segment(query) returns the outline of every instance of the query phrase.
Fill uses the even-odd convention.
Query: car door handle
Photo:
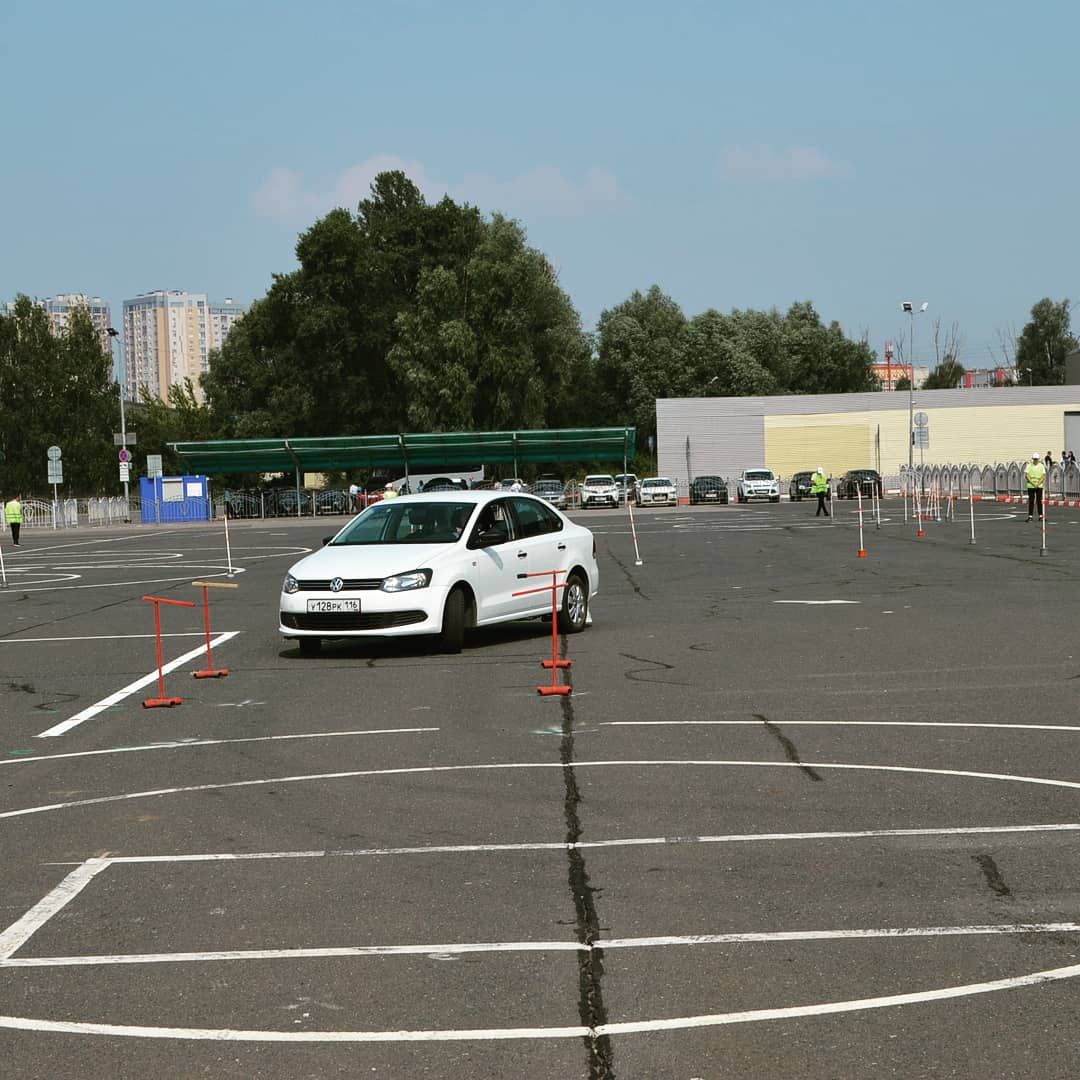
[[[519,559],[523,559],[527,557],[527,551],[520,551],[516,554]]]
[[[557,550],[561,551],[565,551],[566,549],[566,544],[564,543],[561,543],[557,544]]]

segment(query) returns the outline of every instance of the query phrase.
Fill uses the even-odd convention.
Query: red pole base
[[[229,676],[229,669],[204,669],[193,673],[193,677],[197,679],[210,678],[219,678]]]
[[[572,660],[566,659],[557,659],[555,660],[545,660],[541,662],[542,667],[546,669],[567,668],[572,667]]]
[[[549,685],[537,687],[537,692],[542,696],[558,695],[562,696],[569,695],[572,691],[572,687],[568,685]]]
[[[182,704],[183,699],[179,697],[164,697],[158,698],[147,699],[143,701],[143,708],[149,708],[166,707],[170,708]]]
[[[868,554],[866,550],[860,549],[857,553],[857,558],[867,558]]]
[[[919,537],[923,537],[926,535],[924,530],[921,529],[917,531],[916,536]]]

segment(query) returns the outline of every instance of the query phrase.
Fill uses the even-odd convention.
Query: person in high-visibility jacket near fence
[[[19,538],[22,519],[22,510],[20,498],[16,494],[4,505],[4,514],[6,522],[11,531],[13,546],[20,546]]]
[[[1047,470],[1037,451],[1025,468],[1025,479],[1028,497],[1028,521],[1032,521],[1034,511],[1037,505],[1039,520],[1043,520],[1043,491],[1045,484]]]
[[[815,518],[823,513],[827,517],[831,516],[826,501],[829,495],[829,481],[820,465],[811,477],[810,491],[817,497],[818,503]]]

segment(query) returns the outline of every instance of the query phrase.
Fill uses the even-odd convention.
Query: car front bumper
[[[430,586],[390,594],[378,589],[357,591],[329,596],[325,593],[298,592],[293,594],[281,593],[279,601],[279,631],[284,637],[292,639],[308,637],[341,638],[426,635],[440,633],[447,590],[444,586]],[[329,600],[359,600],[359,612],[308,612],[307,600]]]

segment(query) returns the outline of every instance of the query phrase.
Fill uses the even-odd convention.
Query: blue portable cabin
[[[207,476],[194,476],[140,478],[141,519],[144,524],[189,522],[211,520],[213,513],[209,484]]]

